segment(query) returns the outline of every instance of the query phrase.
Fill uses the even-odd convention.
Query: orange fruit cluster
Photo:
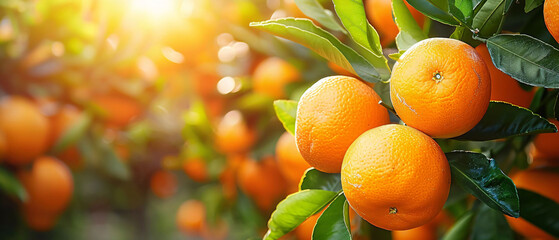
[[[337,76],[323,78],[308,89],[302,96],[298,104],[295,128],[296,146],[305,161],[311,166],[321,171],[333,173],[341,172],[342,187],[349,204],[363,219],[378,227],[390,230],[407,230],[417,228],[432,221],[442,209],[450,190],[450,167],[443,151],[433,138],[449,138],[461,135],[473,128],[481,119],[487,110],[491,94],[491,75],[484,61],[474,48],[458,40],[435,38],[418,42],[405,52],[395,64],[391,78],[390,93],[395,112],[407,126],[390,124],[388,112],[380,103],[381,99],[370,86],[353,77]]]

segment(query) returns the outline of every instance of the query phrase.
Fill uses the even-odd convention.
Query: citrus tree
[[[558,94],[556,89],[559,85],[556,1],[526,1],[522,3],[504,0],[466,1],[426,1],[422,0],[362,1],[334,0],[330,3],[313,0],[294,0],[306,18],[278,18],[249,24],[254,28],[303,45],[325,59],[343,75],[323,78],[307,89],[300,99],[274,101],[277,116],[287,131],[294,135],[299,152],[311,167],[301,177],[298,190],[280,202],[268,221],[268,230],[263,239],[278,239],[295,229],[310,225],[313,239],[390,238],[390,230],[394,239],[431,239],[441,235],[445,239],[515,239],[514,231],[528,238],[553,239],[559,237],[559,195],[550,182],[558,177],[556,155],[546,145],[557,143]]]

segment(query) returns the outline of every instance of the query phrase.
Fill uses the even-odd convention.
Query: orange
[[[353,141],[364,132],[372,128],[389,123],[389,118],[387,110],[379,104],[380,98],[372,89],[364,83],[354,78],[345,76],[330,76],[322,79],[306,90],[298,103],[295,132],[296,141],[299,152],[310,165],[323,172],[335,173],[340,172],[341,165],[346,151]]]
[[[179,208],[176,216],[176,220],[178,228],[184,233],[193,234],[200,234],[205,227],[206,215],[206,210],[205,206],[201,201],[197,200],[188,200],[181,204]]]
[[[542,155],[547,157],[554,158],[559,157],[559,149],[557,145],[559,142],[559,133],[544,133],[536,136],[534,140],[534,144],[535,150],[539,152]],[[547,119],[557,127],[559,127],[559,121],[558,121],[554,119]]]
[[[279,168],[281,172],[289,184],[289,188],[290,192],[296,192],[301,178],[307,169],[311,167],[304,159],[298,150],[295,141],[295,137],[286,131],[279,139],[276,145],[276,157],[278,161]]]
[[[74,126],[82,115],[80,110],[71,105],[65,105],[58,110],[54,115],[49,118],[50,126],[49,144],[53,147],[67,131]],[[66,164],[72,169],[77,169],[81,168],[83,164],[80,153],[75,144],[58,153],[56,157],[61,160]]]
[[[299,8],[296,4],[295,1],[296,0],[283,0],[283,5],[289,16],[297,18],[308,18]]]
[[[544,5],[543,12],[544,16],[544,20],[547,28],[555,40],[559,42],[559,0],[545,0]]]
[[[272,210],[272,208],[286,195],[286,186],[285,181],[281,173],[275,160],[271,157],[266,157],[259,162],[252,160],[248,160],[243,163],[238,170],[237,177],[238,183],[242,191],[254,200],[256,204],[261,210],[266,211]]]
[[[65,105],[59,109],[59,111],[50,118],[50,128],[49,143],[53,145],[72,127],[77,123],[82,114],[80,110],[75,107],[71,105]]]
[[[301,80],[300,79],[300,74],[297,68],[284,60],[276,57],[271,57],[261,62],[256,68],[253,74],[253,84],[254,92],[264,94],[274,98],[284,98],[286,93],[284,89],[287,84]]]
[[[244,153],[250,150],[256,139],[256,135],[254,131],[248,127],[242,115],[239,111],[234,110],[227,113],[222,119],[219,123],[216,132],[215,139],[215,143],[219,151],[223,153],[230,154]]]
[[[357,77],[356,75],[338,65],[333,62],[328,62],[327,64],[330,69],[336,73],[340,75],[355,77]]]
[[[61,213],[68,205],[72,197],[74,187],[72,174],[66,165],[57,159],[50,157],[42,156],[35,160],[30,170],[20,170],[17,176],[22,183],[28,194],[28,200],[23,204],[24,209],[37,213],[41,213],[53,215]]]
[[[134,119],[139,116],[142,112],[142,108],[140,104],[135,100],[127,96],[115,94],[109,95],[100,95],[93,97],[92,102],[102,110],[102,118],[108,125],[112,127],[121,128],[126,126]]]
[[[318,219],[322,213],[322,212],[309,217],[294,230],[296,236],[298,240],[311,240],[313,231]]]
[[[389,44],[392,43],[399,32],[399,30],[393,18],[392,11],[392,0],[365,0],[365,9],[367,17],[369,21],[374,28],[378,31],[382,46],[385,47]],[[404,1],[417,23],[422,27],[424,22],[424,16],[420,12],[416,10],[405,1]]]
[[[246,160],[247,162],[247,157],[243,155],[231,155],[227,157],[227,162],[226,167],[220,175],[219,180],[222,185],[222,189],[225,196],[228,200],[234,200],[237,196],[237,190],[236,177],[238,173],[238,169],[243,165]]]
[[[216,73],[207,71],[196,71],[191,74],[192,82],[193,86],[196,93],[203,98],[219,96],[217,90],[217,84],[220,79]]]
[[[150,187],[153,193],[158,197],[163,199],[168,198],[174,195],[178,189],[178,185],[176,177],[172,172],[163,170],[158,170],[150,177]]]
[[[203,159],[199,158],[192,158],[183,162],[182,168],[186,174],[187,175],[192,179],[197,182],[207,182],[209,179],[206,163]]]
[[[437,240],[436,229],[428,224],[427,224],[419,227],[401,231],[393,231],[392,234],[392,240]]]
[[[7,150],[7,147],[6,138],[1,129],[0,132],[0,163],[4,157],[5,154]]]
[[[23,209],[23,217],[26,223],[29,227],[30,228],[36,231],[47,231],[53,228],[57,221],[57,215],[55,214],[46,213],[38,212],[31,211],[27,209]]]
[[[30,101],[22,97],[16,96],[6,97],[0,100],[0,129],[4,134],[6,146],[4,156],[8,164],[21,165],[29,163],[35,158],[42,154],[47,150],[48,144],[48,136],[49,132],[48,119],[42,115],[37,106]]]
[[[544,169],[530,169],[516,173],[512,178],[517,188],[521,188],[529,190],[539,194],[559,203],[559,191],[556,186],[559,181],[559,175],[555,172]],[[521,218],[506,217],[511,227],[517,232],[528,238],[535,239],[556,239],[539,228]]]
[[[382,126],[369,130],[356,139],[346,153],[342,167],[341,176],[342,187],[348,202],[358,215],[370,223],[378,227],[389,230],[406,230],[418,227],[427,223],[436,217],[441,210],[448,196],[450,188],[450,168],[445,155],[437,143],[430,137],[419,131],[407,126],[391,124]]]
[[[474,48],[458,40],[442,38],[430,38],[416,43],[401,56],[394,66],[391,79],[390,94],[395,111],[404,123],[425,133],[435,138],[451,138],[464,134],[475,126],[484,116],[490,101],[491,85],[490,75],[485,63]]]
[[[530,104],[535,93],[535,91],[527,91],[521,88],[518,82],[510,76],[496,68],[492,61],[488,50],[486,44],[482,44],[478,45],[475,49],[484,61],[489,71],[491,80],[491,94],[490,98],[491,100],[508,102],[522,107],[528,108]]]

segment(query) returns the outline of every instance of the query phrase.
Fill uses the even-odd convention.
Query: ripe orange
[[[238,169],[243,165],[245,161],[248,161],[246,156],[242,155],[231,155],[227,157],[227,162],[226,167],[219,177],[219,180],[222,185],[222,189],[225,196],[228,200],[234,200],[237,196],[237,188],[236,177],[238,173]]]
[[[55,215],[60,213],[66,208],[72,197],[74,187],[72,174],[66,165],[55,158],[43,156],[36,159],[33,164],[31,170],[20,170],[17,176],[22,183],[28,194],[28,198],[23,207],[31,212]]]
[[[287,132],[285,132],[279,139],[276,146],[276,157],[278,161],[279,168],[281,172],[289,184],[288,188],[290,192],[296,192],[301,178],[307,169],[311,167],[304,159],[299,152],[296,145],[294,136]]]
[[[82,168],[83,168],[84,164],[82,156],[77,146],[73,146],[56,155],[56,157],[65,163],[70,169],[74,170],[78,170]]]
[[[372,128],[389,123],[389,118],[387,110],[379,104],[380,98],[372,89],[364,83],[354,78],[345,76],[330,76],[322,79],[305,91],[298,104],[295,133],[296,141],[299,152],[310,165],[321,171],[332,173],[340,172],[342,161],[347,149],[356,138],[364,132]]]
[[[390,124],[371,129],[360,136],[350,147],[345,155],[341,173],[342,188],[351,207],[364,219],[375,226],[389,230],[405,230],[415,228],[427,223],[434,218],[441,210],[448,196],[450,188],[450,168],[445,155],[437,143],[427,135],[410,127],[394,124]]]
[[[22,97],[16,96],[6,97],[0,100],[0,129],[4,134],[6,146],[4,157],[6,158],[6,162],[15,165],[21,165],[29,163],[35,158],[44,153],[48,147],[47,143],[49,131],[48,121],[46,117],[42,115],[38,108],[30,101]]]
[[[503,101],[527,108],[529,107],[533,97],[535,93],[534,91],[527,91],[521,88],[518,82],[510,76],[496,68],[492,61],[488,50],[486,44],[481,43],[475,49],[478,53],[486,64],[490,74],[491,80],[491,95],[490,99],[497,101]]]
[[[307,218],[303,223],[301,223],[294,231],[296,236],[298,240],[311,240],[313,231],[318,219],[320,216],[322,212],[321,212]]]
[[[2,158],[3,160],[5,154],[7,150],[7,147],[6,138],[2,130],[0,130],[0,162],[2,162]]]
[[[253,74],[253,84],[254,92],[264,94],[276,99],[285,97],[285,93],[284,89],[287,84],[301,80],[300,79],[300,74],[297,68],[284,60],[276,57],[271,57],[261,62],[256,68]]]
[[[413,228],[408,230],[398,231],[393,231],[392,234],[392,240],[437,240],[436,229],[432,226],[428,224],[427,224],[419,227]]]
[[[158,197],[164,199],[172,196],[177,192],[178,185],[176,177],[172,172],[163,170],[158,170],[150,177],[150,187],[153,193]]]
[[[245,153],[251,148],[254,143],[256,139],[256,135],[253,130],[248,127],[242,115],[239,111],[230,111],[225,115],[219,123],[216,132],[215,139],[215,143],[219,151],[226,154],[234,154]]]
[[[544,12],[544,20],[547,28],[555,40],[559,42],[559,0],[545,0],[544,5],[543,14]]]
[[[513,180],[517,188],[523,188],[537,193],[559,203],[559,192],[555,184],[559,181],[559,175],[555,172],[544,169],[530,169],[519,172],[512,177]],[[557,239],[532,224],[521,218],[513,218],[507,216],[508,224],[517,232],[528,238],[535,239]]]
[[[399,32],[399,30],[393,18],[392,11],[392,0],[365,0],[365,6],[366,14],[369,21],[374,28],[378,31],[382,46],[385,47],[389,44],[392,43]],[[422,27],[424,22],[424,16],[420,12],[416,10],[405,1],[404,1],[417,23]]]
[[[219,96],[217,89],[217,84],[221,78],[215,73],[210,71],[206,71],[200,70],[202,71],[196,71],[191,74],[193,88],[198,95],[203,98],[214,97]]]
[[[28,227],[36,231],[47,231],[53,228],[57,221],[57,214],[44,213],[40,212],[35,212],[28,209],[23,209],[23,217]]]
[[[559,143],[559,133],[544,133],[536,136],[534,140],[534,146],[535,150],[539,152],[543,156],[547,157],[548,158],[554,158],[559,157],[559,148],[557,147],[557,143]],[[559,127],[559,121],[558,121],[554,119],[547,119],[557,127]]]
[[[297,18],[308,18],[299,8],[296,4],[294,0],[284,0],[283,2],[285,10],[286,10],[289,16]]]
[[[353,77],[357,77],[356,75],[338,65],[333,62],[328,62],[327,64],[330,69],[336,73],[340,75],[348,76]]]
[[[205,227],[206,216],[206,212],[205,205],[201,201],[195,200],[188,200],[181,204],[179,208],[176,216],[176,220],[178,228],[184,233],[191,234],[200,234]]]
[[[110,94],[108,95],[99,95],[92,98],[92,102],[97,106],[103,111],[102,117],[105,122],[111,127],[120,128],[124,127],[129,124],[132,120],[140,115],[142,111],[142,106],[135,100],[127,96],[116,94]]]
[[[203,159],[199,158],[190,158],[183,162],[183,163],[182,167],[187,176],[188,176],[195,181],[198,182],[202,183],[203,182],[207,182],[209,179],[206,163]]]
[[[65,132],[69,130],[73,125],[77,123],[82,114],[80,110],[75,107],[71,105],[65,105],[59,109],[50,119],[50,127],[49,144],[54,145]]]
[[[261,210],[266,211],[272,210],[272,208],[286,195],[286,186],[285,181],[273,157],[266,157],[258,162],[251,160],[244,161],[238,170],[237,177],[238,183],[242,191],[254,200],[256,204]]]
[[[490,100],[491,86],[490,74],[483,60],[472,47],[458,40],[441,38],[430,38],[416,43],[402,55],[394,66],[391,79],[390,94],[396,112],[404,123],[429,135],[436,138],[449,138],[461,135],[473,128],[482,118],[486,111]]]

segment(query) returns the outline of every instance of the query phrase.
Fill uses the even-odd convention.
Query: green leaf
[[[524,11],[527,13],[538,7],[543,4],[544,0],[526,0],[525,3]]]
[[[504,102],[491,101],[485,115],[475,127],[463,135],[454,138],[459,140],[480,141],[491,140],[521,135],[541,133],[548,133],[557,131],[556,127],[544,118],[528,109],[524,108]]]
[[[506,220],[506,219],[502,213],[491,208],[484,204],[481,204],[478,209],[474,220],[472,234],[472,239],[481,240],[486,240],[501,239],[505,240],[509,239],[512,240],[514,239],[514,235]]]
[[[2,167],[0,167],[0,190],[6,194],[10,196],[13,196],[24,202],[26,201],[28,197],[27,193],[25,189],[18,179],[9,171],[6,169]]]
[[[473,213],[471,212],[466,212],[465,214],[461,216],[447,233],[443,236],[442,240],[456,240],[467,239],[470,229],[471,224],[473,219]]]
[[[457,19],[464,24],[470,26],[474,12],[474,8],[473,1],[469,0],[449,0],[449,9],[451,14]]]
[[[388,107],[393,110],[393,106],[390,97],[390,83],[376,83],[374,87],[373,86],[374,91],[378,94],[382,101],[384,105]]]
[[[537,193],[524,189],[519,188],[518,193],[520,198],[521,206],[520,211],[522,219],[523,218],[534,225],[552,235],[555,237],[559,238],[559,204],[556,202]]]
[[[298,226],[308,218],[318,212],[332,201],[338,194],[334,192],[322,190],[303,190],[288,196],[288,197],[278,204],[276,209],[272,214],[268,223],[268,230],[263,239],[266,240],[273,240],[278,239]]]
[[[278,118],[283,125],[286,130],[287,131],[293,135],[295,135],[295,126],[298,102],[293,100],[275,100],[273,106],[274,104],[274,109]]]
[[[347,202],[344,194],[340,193],[330,204],[319,217],[315,226],[313,230],[312,239],[315,240],[340,240],[345,239],[352,240],[351,236],[349,212],[349,205]]]
[[[59,139],[57,140],[52,148],[52,152],[55,154],[59,153],[63,151],[73,144],[75,144],[80,138],[84,136],[84,135],[91,123],[91,116],[88,114],[82,114],[77,121],[73,124],[65,131],[63,133]]]
[[[456,26],[460,24],[448,11],[448,9],[443,10],[428,0],[407,0],[408,3],[420,12],[432,19],[448,25]]]
[[[334,6],[337,13],[344,26],[349,32],[352,39],[359,45],[367,49],[377,56],[383,56],[382,47],[380,44],[380,39],[377,31],[372,26],[367,19],[363,1],[345,0],[333,0]]]
[[[472,28],[477,30],[479,36],[485,37],[489,37],[501,31],[501,29],[504,22],[504,17],[506,6],[506,0],[487,0],[481,7],[473,19]]]
[[[455,30],[450,37],[451,38],[459,40],[467,43],[474,46],[478,44],[479,43],[478,41],[473,39],[473,34],[471,30],[466,27],[462,26],[458,26]]]
[[[498,168],[494,160],[488,158],[484,155],[479,153],[460,151],[445,153],[451,167],[452,181],[455,182],[465,190],[469,191],[470,193],[490,207],[498,210],[510,216],[519,217],[519,202],[516,188],[512,180]]]
[[[383,55],[382,49],[378,33],[371,25],[368,21],[365,12],[363,1],[343,0],[333,0],[334,6],[337,13],[344,26],[349,32],[350,36],[355,43],[358,51],[365,58],[375,67],[380,74],[382,79],[389,79],[390,75],[390,71],[387,60]]]
[[[392,6],[394,19],[400,31],[396,37],[396,43],[398,48],[400,52],[409,49],[411,46],[420,41],[427,38],[420,26],[416,22],[403,0],[392,0]]]
[[[315,20],[319,23],[327,28],[332,30],[339,31],[345,34],[346,32],[344,28],[337,22],[333,15],[331,11],[323,8],[321,4],[316,0],[295,0],[297,7],[307,16]]]
[[[497,68],[523,83],[534,86],[539,86],[547,88],[559,88],[559,64],[556,63],[559,61],[559,51],[550,45],[537,39],[527,35],[519,34],[514,35],[502,34],[487,39],[487,46],[493,62]]]
[[[252,22],[250,26],[257,28],[298,43],[312,50],[321,56],[343,68],[349,70],[366,81],[374,83],[381,81],[387,81],[390,76],[385,73],[381,73],[369,62],[355,51],[343,43],[330,33],[314,25],[311,20],[305,19],[284,18],[259,22]]]
[[[103,166],[108,174],[121,180],[128,180],[130,177],[130,171],[127,165],[124,164],[122,159],[118,156],[112,146],[107,143],[103,142],[101,143],[102,157],[103,161],[104,159]]]
[[[311,189],[318,189],[330,191],[334,192],[338,192],[342,191],[341,184],[341,175],[338,173],[325,173],[318,170],[314,168],[309,168],[302,177],[300,185],[300,190]]]

